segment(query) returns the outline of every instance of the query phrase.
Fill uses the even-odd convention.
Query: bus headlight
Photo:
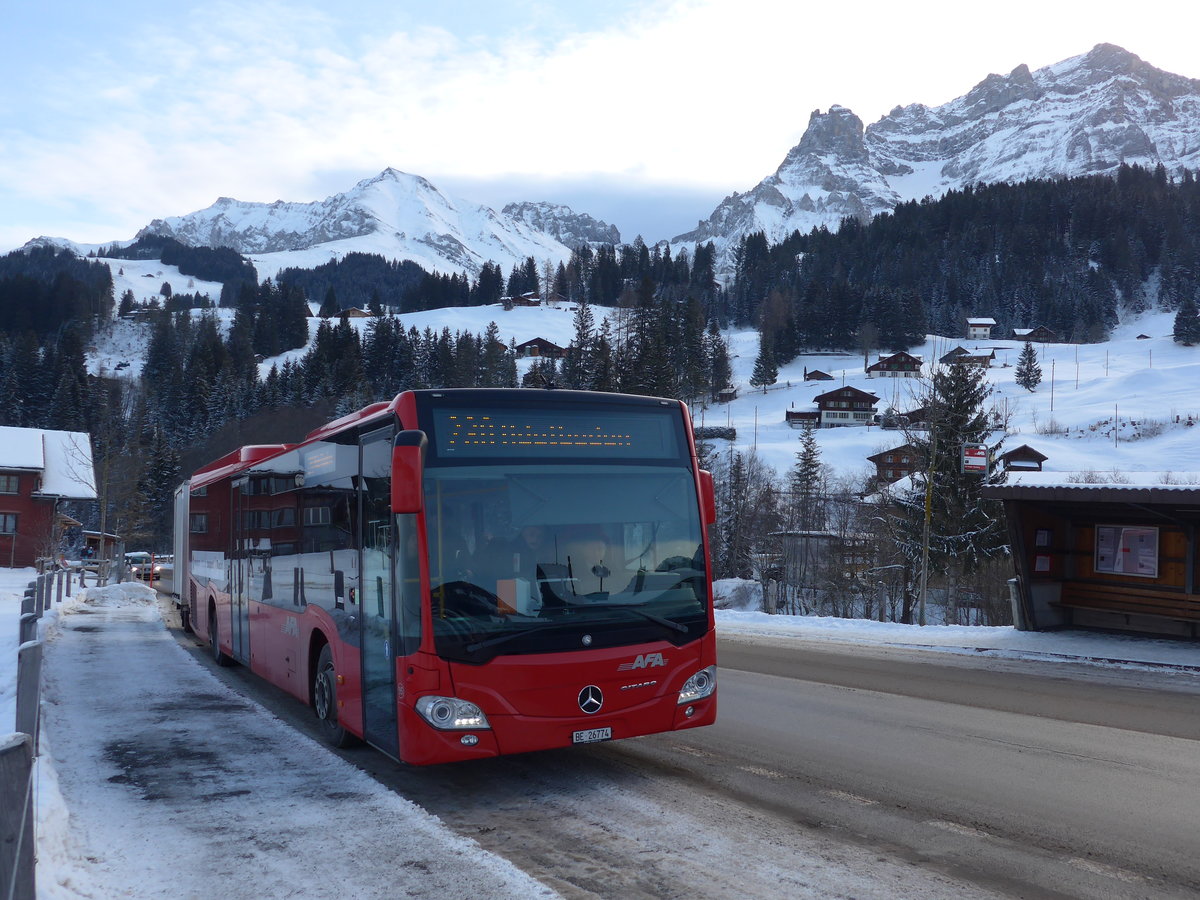
[[[415,707],[418,713],[431,725],[440,730],[490,729],[490,725],[484,713],[474,704],[454,697],[426,696],[418,700]]]
[[[678,695],[677,704],[681,705],[712,696],[716,688],[716,666],[709,666],[695,673],[686,681]]]

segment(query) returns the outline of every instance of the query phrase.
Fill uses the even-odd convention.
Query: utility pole
[[[926,471],[925,499],[922,544],[922,562],[918,604],[918,623],[921,627],[926,625],[926,603],[928,582],[929,552],[932,509],[933,480],[936,455],[937,432],[935,427],[931,427],[931,446],[930,461]]]

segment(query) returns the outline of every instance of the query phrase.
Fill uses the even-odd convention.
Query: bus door
[[[390,498],[391,439],[395,429],[389,426],[362,436],[360,440],[359,529],[361,588],[360,608],[363,716],[364,737],[372,744],[392,756],[398,756],[397,716],[395,679],[396,657],[394,586],[392,562],[396,538]]]
[[[232,656],[241,663],[248,665],[250,657],[249,614],[249,600],[248,593],[251,561],[248,514],[249,478],[244,476],[234,481],[231,494],[233,546],[230,584],[231,610],[230,636],[232,647]]]

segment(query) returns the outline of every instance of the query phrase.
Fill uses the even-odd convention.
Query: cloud
[[[720,195],[748,189],[776,168],[801,135],[812,110],[840,102],[869,123],[896,104],[942,102],[965,92],[991,71],[1007,72],[1021,62],[1036,67],[1088,50],[1112,19],[1090,13],[1086,20],[1023,0],[1014,0],[1003,12],[939,0],[907,7],[867,2],[848,14],[844,5],[780,4],[772,0],[678,0],[577,9],[541,0],[448,3],[431,12],[373,0],[342,7],[253,1],[203,4],[155,16],[121,17],[87,53],[66,57],[20,97],[7,97],[0,125],[0,208],[25,222],[103,220],[125,234],[156,216],[181,214],[206,206],[222,195],[257,201],[321,199],[329,192],[322,173],[351,171],[364,178],[389,165],[430,178],[576,180],[602,175],[655,189],[695,190]],[[1126,45],[1156,65],[1167,66],[1172,45],[1159,43],[1157,51]],[[1146,41],[1152,32],[1123,16],[1122,33]]]

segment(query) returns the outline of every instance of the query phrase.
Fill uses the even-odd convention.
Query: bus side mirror
[[[419,512],[423,506],[423,465],[427,439],[425,433],[419,430],[406,430],[398,433],[393,440],[391,476],[391,506],[393,514],[409,514]]]
[[[716,524],[716,507],[714,482],[712,473],[706,470],[699,470],[702,514],[706,525]]]

